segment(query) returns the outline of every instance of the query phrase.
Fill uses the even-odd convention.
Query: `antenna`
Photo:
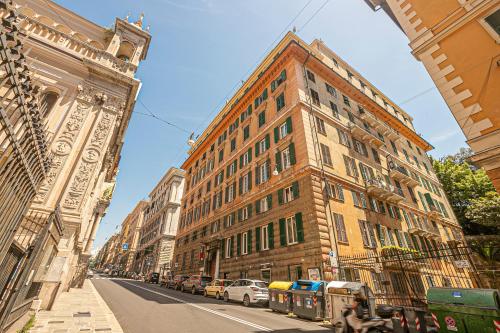
[[[193,139],[194,135],[194,132],[192,132],[189,137],[187,141],[187,144],[191,147],[193,147],[195,143],[195,140]]]

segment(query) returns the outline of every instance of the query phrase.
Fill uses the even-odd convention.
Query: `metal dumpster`
[[[292,312],[293,305],[292,302],[292,297],[290,291],[290,289],[293,283],[286,281],[275,281],[270,284],[268,288],[269,292],[269,308],[274,311],[284,313],[288,313]]]
[[[443,288],[437,287],[432,287],[427,292],[428,307],[434,321],[440,332],[475,333],[495,333],[500,331],[500,299],[498,290],[492,289]]]
[[[342,311],[346,305],[352,305],[355,297],[354,293],[359,291],[360,294],[365,297],[367,301],[366,305],[368,309],[370,317],[375,317],[376,313],[375,299],[372,290],[364,283],[340,281],[331,281],[326,286],[326,297],[325,295],[326,305],[325,318],[329,319],[333,326],[342,322]]]
[[[324,318],[325,312],[325,306],[324,293],[325,281],[297,280],[299,281],[294,282],[291,288],[291,293],[293,297],[293,314],[301,318],[313,320],[320,320]]]

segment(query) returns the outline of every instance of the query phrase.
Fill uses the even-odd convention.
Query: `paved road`
[[[171,332],[180,333],[227,333],[260,332],[290,333],[297,332],[322,333],[333,332],[329,329],[324,327],[320,324],[294,318],[289,318],[285,315],[274,313],[268,309],[256,306],[247,308],[235,303],[227,303],[198,295],[192,295],[141,282],[129,280],[96,277],[91,280],[98,291],[115,315],[125,333],[167,333]]]

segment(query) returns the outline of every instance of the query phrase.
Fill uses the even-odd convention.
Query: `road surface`
[[[155,284],[149,284],[131,280],[108,278],[97,276],[92,279],[93,284],[115,315],[125,333],[167,333],[171,332],[180,333],[227,333],[260,332],[290,333],[297,332],[322,333],[333,332],[328,328],[324,327],[319,323],[312,322],[295,318],[289,318],[283,314],[274,313],[270,310],[262,307],[254,306],[248,308],[236,303],[227,303],[210,298],[206,298],[201,295],[193,295],[160,287]]]

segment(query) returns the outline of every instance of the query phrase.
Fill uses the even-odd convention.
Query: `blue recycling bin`
[[[292,299],[293,303],[293,314],[300,318],[312,320],[321,320],[325,318],[325,295],[324,291],[325,287],[325,281],[299,280],[294,282],[291,288]]]

